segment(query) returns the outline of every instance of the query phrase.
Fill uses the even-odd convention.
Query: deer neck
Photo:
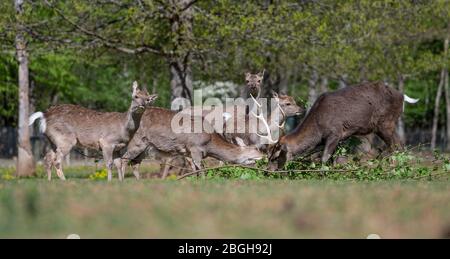
[[[280,108],[277,108],[275,111],[268,116],[268,121],[271,122],[270,127],[271,132],[274,132],[279,130],[280,129],[279,126],[283,124],[285,121],[286,117],[280,110]],[[273,121],[272,119],[273,117]]]
[[[144,112],[142,109],[134,109],[134,107],[135,106],[131,105],[127,113],[125,127],[126,132],[131,136],[136,132],[140,125],[141,119]]]
[[[290,150],[294,151],[294,153],[299,153],[303,152],[316,145],[322,140],[322,133],[320,129],[313,118],[308,117],[290,134],[285,136],[285,141]]]
[[[219,136],[215,134],[211,135],[211,140],[208,144],[208,154],[212,157],[229,162],[233,162],[237,160],[241,154],[241,147],[232,144],[226,141]]]
[[[251,105],[248,106],[248,114],[249,114],[253,113],[258,114],[259,110],[259,107],[253,102],[252,101]],[[259,103],[260,101],[259,95],[256,97],[253,98]]]

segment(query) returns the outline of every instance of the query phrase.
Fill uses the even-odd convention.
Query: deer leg
[[[140,165],[142,161],[145,157],[145,152],[140,153],[135,159],[131,160],[132,170],[134,175],[137,181],[138,180],[140,179],[140,175],[139,171]]]
[[[194,171],[199,170],[202,168],[201,162],[203,158],[202,152],[199,150],[191,150],[191,155],[193,167]],[[197,176],[201,175],[198,172]],[[203,173],[202,173],[203,175],[205,174]]]
[[[129,161],[130,160],[121,158],[120,161],[120,169],[119,169],[123,179],[125,178],[125,177],[127,166],[129,162]]]
[[[56,155],[54,151],[53,150],[49,150],[44,157],[44,166],[46,170],[48,178],[48,181],[51,181],[52,171],[52,167],[54,166]]]
[[[400,139],[395,130],[396,129],[386,129],[378,132],[377,134],[386,144],[387,145],[390,152],[394,151],[396,147],[398,148],[402,148],[402,145]]]
[[[330,135],[326,140],[324,151],[322,157],[322,163],[326,163],[331,157],[335,150],[339,142],[340,138],[339,136],[334,135]]]
[[[113,161],[113,163],[116,168],[118,172],[118,177],[123,180],[125,176],[126,167],[123,167],[122,164],[122,159],[120,158],[115,158]]]
[[[67,146],[65,147],[58,147],[56,151],[55,158],[54,162],[55,161],[54,165],[56,169],[56,172],[58,176],[61,180],[66,180],[66,179],[63,173],[62,166],[62,162],[64,158],[70,151],[72,147],[73,146]]]
[[[140,163],[137,163],[132,165],[133,173],[137,181],[138,180],[140,179],[140,175],[139,171]]]
[[[287,162],[293,160],[294,158],[293,154],[289,151],[281,151],[279,156],[277,160],[273,163],[269,163],[269,169],[272,170],[283,169],[286,163]]]
[[[164,160],[164,166],[161,167],[162,171],[162,177],[160,178],[165,179],[167,177],[170,167],[169,163],[172,163],[173,162],[175,158],[173,157],[169,157]]]
[[[185,158],[189,165],[190,165],[192,172],[194,172],[200,169],[201,169],[201,163],[197,162],[195,162],[193,158],[185,157],[187,158]],[[200,173],[197,173],[197,177],[200,176]]]
[[[108,181],[112,181],[112,177],[113,159],[113,147],[107,146],[102,146],[103,159],[104,159],[107,168],[108,174]],[[123,180],[121,178],[121,174],[119,172],[119,180]]]
[[[186,166],[188,162],[186,158],[184,157],[182,157],[181,167],[178,172],[178,175],[181,175],[185,173],[186,171],[187,173]]]
[[[130,161],[133,169],[133,173],[137,180],[141,179],[140,178],[139,169],[139,165],[145,157],[148,146],[149,145],[144,142],[139,142],[129,146],[128,147],[126,152],[122,157],[122,172],[125,173],[125,169]]]
[[[185,157],[185,159],[191,168],[192,171],[195,171],[196,169],[194,164],[192,160],[193,159],[189,157]]]
[[[161,168],[163,169],[162,172],[162,177],[160,178],[165,179],[166,179],[170,168],[170,165],[166,164],[163,164],[165,165]]]

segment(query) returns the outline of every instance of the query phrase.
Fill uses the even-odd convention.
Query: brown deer
[[[236,139],[241,139],[245,145],[254,145],[261,149],[267,146],[265,145],[276,143],[283,132],[279,132],[283,129],[286,118],[290,116],[299,116],[304,114],[305,109],[296,103],[293,97],[285,95],[279,95],[272,91],[273,102],[274,100],[276,103],[275,108],[267,117],[267,121],[264,119],[263,106],[256,98],[250,97],[252,98],[256,108],[247,115],[237,112],[235,107],[234,114],[235,115],[227,114],[224,126],[224,136],[227,141],[236,143]],[[239,128],[239,124],[244,124],[240,126],[245,126],[244,132]],[[251,128],[261,126],[258,124],[261,123],[263,127],[258,127],[259,131]],[[251,116],[256,117],[258,120],[250,120]],[[272,134],[278,131],[278,137]],[[252,122],[257,122],[253,125],[248,125]]]
[[[171,123],[177,112],[166,109],[154,107],[147,108],[142,118],[141,126],[129,144],[126,151],[121,160],[122,166],[121,170],[124,175],[126,166],[130,160],[132,165],[135,165],[133,172],[139,180],[139,175],[136,164],[140,163],[142,159],[149,155],[151,156],[156,154],[163,157],[182,155],[190,158],[192,162],[192,169],[196,170],[201,168],[201,161],[206,157],[212,157],[223,161],[240,164],[251,164],[262,158],[263,154],[259,152],[257,148],[253,147],[235,145],[226,141],[223,137],[216,133],[177,133],[173,131]]]
[[[222,125],[218,125],[220,131],[227,141],[234,143],[238,140],[246,145],[255,145],[259,148],[266,148],[265,142],[272,144],[278,141],[277,137],[272,136],[272,132],[277,132],[284,127],[284,123],[287,117],[292,116],[298,116],[304,114],[305,108],[298,106],[293,97],[285,95],[279,95],[272,90],[272,97],[277,102],[277,106],[275,110],[267,116],[267,122],[264,118],[264,108],[260,101],[261,99],[261,92],[265,73],[265,69],[264,71],[254,74],[247,72],[245,74],[245,86],[242,97],[247,99],[246,108],[245,112],[240,112],[239,105],[235,105],[231,112],[227,112],[223,113],[225,121],[222,130]],[[208,116],[211,111],[203,111],[203,117]],[[259,131],[260,127],[259,123],[263,125],[260,134],[254,131]],[[251,116],[256,117],[258,120],[251,120]],[[216,115],[214,115],[209,118],[216,118]],[[278,134],[278,137],[282,135]]]
[[[292,97],[283,95],[279,95],[273,92],[273,97],[277,103],[277,109],[274,114],[270,115],[268,119],[271,123],[268,130],[263,127],[261,134],[249,133],[249,115],[244,113],[239,113],[237,108],[233,106],[234,116],[226,115],[226,122],[222,125],[217,126],[223,129],[219,132],[230,143],[242,146],[255,146],[262,150],[267,147],[262,140],[272,138],[272,133],[282,127],[286,118],[289,116],[300,115],[304,113],[304,108],[298,106]],[[141,154],[139,157],[134,159],[133,173],[139,180],[138,166],[144,157],[151,157],[152,159],[162,161],[160,173],[163,179],[167,176],[170,165],[177,156],[172,155],[164,152],[156,152],[157,149],[149,147],[146,152]],[[246,73],[245,76],[246,77],[245,98],[252,98],[254,102],[249,102],[249,107],[254,107],[254,113],[262,106],[258,102],[264,75],[264,71],[256,74]],[[221,117],[223,112],[221,109],[212,111],[203,109],[205,107],[191,108],[184,110],[193,115],[195,109],[200,109],[199,113],[209,122],[207,118],[210,113],[219,112]],[[233,133],[223,133],[229,123],[234,123]],[[238,122],[244,122],[246,128],[243,133],[238,133]],[[257,120],[266,125],[269,125],[262,116]]]
[[[418,101],[407,96],[381,82],[372,82],[348,87],[332,92],[322,94],[315,102],[300,125],[291,133],[282,137],[279,142],[278,146],[271,156],[271,168],[275,167],[275,159],[277,159],[278,167],[282,167],[287,160],[291,160],[294,156],[310,151],[323,142],[325,146],[322,157],[322,162],[325,163],[330,159],[340,141],[354,135],[363,135],[374,133],[378,135],[387,145],[391,149],[397,146],[402,146],[396,132],[396,124],[403,110],[403,102],[414,103]]]
[[[249,73],[249,72],[245,73],[245,80],[246,86],[244,89],[243,97],[246,98],[250,98],[248,97],[253,96],[255,98],[259,98],[261,93],[261,87],[263,83],[265,71],[264,69],[263,71],[256,74]]]
[[[237,106],[234,106],[234,116],[229,115],[225,116],[226,120],[222,126],[217,126],[222,129],[216,132],[225,138],[225,140],[233,144],[244,146],[255,146],[261,151],[266,151],[268,146],[266,143],[272,143],[276,142],[281,134],[285,119],[289,116],[302,115],[305,111],[303,107],[298,106],[293,97],[273,93],[274,100],[277,103],[276,108],[269,116],[267,122],[262,115],[245,115],[245,113],[239,113]],[[152,149],[141,157],[152,157],[152,159],[162,161],[160,173],[163,179],[167,176],[169,170],[174,160],[181,157],[179,156],[174,156],[165,154],[161,152],[156,152]],[[212,118],[223,115],[222,109],[204,109],[200,108],[189,108],[183,111],[188,113],[193,114],[195,109],[200,109],[198,111],[209,124],[213,124]],[[250,123],[249,116],[261,116],[261,117],[256,118],[254,127],[258,127],[258,122],[265,126],[266,124],[268,128],[263,127],[259,133],[249,133],[254,131],[250,131]],[[133,170],[136,177],[139,178],[138,167],[134,165]],[[243,132],[238,132],[238,126],[241,122],[245,128]],[[234,127],[230,131],[226,131],[230,123],[234,123]],[[280,133],[278,137],[273,134],[278,131]],[[178,159],[180,163],[183,159]],[[268,121],[272,123],[267,123]]]
[[[30,125],[32,125],[36,119],[40,119],[40,131],[46,135],[50,142],[51,148],[45,156],[44,161],[48,176],[48,180],[51,180],[52,167],[55,167],[57,175],[61,180],[65,180],[62,168],[62,163],[63,159],[70,151],[74,146],[89,148],[95,150],[101,150],[108,170],[108,181],[112,181],[112,175],[113,159],[119,157],[119,152],[126,147],[140,126],[142,116],[145,110],[157,97],[157,95],[149,95],[146,89],[140,90],[136,81],[133,85],[131,104],[127,112],[123,113],[115,112],[101,112],[89,109],[76,105],[67,104],[52,106],[45,113],[39,112],[35,113],[30,116]],[[120,173],[118,178],[122,180]]]

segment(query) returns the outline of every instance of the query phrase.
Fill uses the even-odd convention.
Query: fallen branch
[[[428,177],[433,177],[441,175],[449,174],[450,176],[450,172],[443,172],[441,173],[431,174],[419,176],[414,177],[411,179],[420,179]]]
[[[240,165],[223,165],[225,166],[220,166],[207,168],[196,170],[191,170],[192,172],[184,174],[178,177],[177,180],[180,180],[189,176],[193,175],[210,170],[216,170],[226,168],[243,168],[247,169],[260,171],[271,174],[287,173],[316,172],[353,172],[358,170],[354,170],[334,169],[336,170],[330,169],[314,169],[282,170],[275,170],[277,171],[265,169],[248,166]]]

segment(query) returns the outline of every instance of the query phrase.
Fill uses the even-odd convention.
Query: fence
[[[17,132],[16,128],[10,127],[2,127],[4,128],[0,128],[0,157],[3,158],[10,158],[17,155]]]
[[[2,127],[0,130],[0,158],[9,159],[14,158],[17,154],[17,138],[18,134],[17,132],[17,128],[9,127]],[[32,153],[37,160],[42,159],[45,154],[45,151],[48,147],[49,143],[46,138],[43,134],[33,134],[30,138],[31,143],[32,147]],[[74,150],[70,153],[69,157],[73,159],[86,159],[86,157]]]
[[[4,158],[8,159],[17,156],[17,129],[12,127],[2,127],[0,130],[0,158]],[[413,129],[406,129],[406,133],[407,145],[414,146],[421,144],[429,145],[431,138],[431,129],[411,128]],[[37,159],[41,159],[43,156],[47,147],[48,143],[44,135],[40,134],[33,134],[31,138],[32,150],[34,155]],[[436,147],[439,149],[443,150],[446,146],[447,141],[445,135],[445,129],[441,129],[438,133]],[[80,151],[72,151],[70,155],[71,159],[86,159],[86,157],[81,154],[80,155]]]

